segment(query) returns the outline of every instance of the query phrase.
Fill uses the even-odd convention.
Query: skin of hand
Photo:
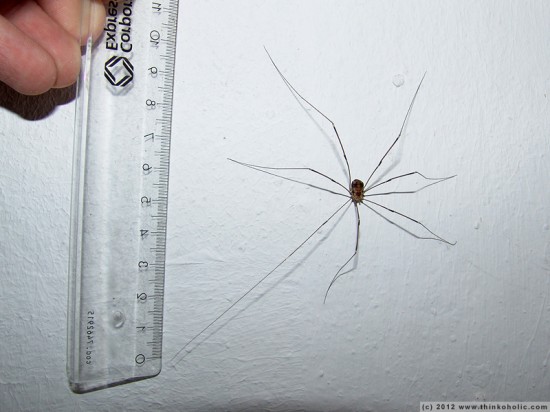
[[[105,8],[101,0],[1,0],[0,4],[0,80],[21,94],[34,95],[42,94],[52,88],[67,87],[76,81],[80,68],[81,11],[83,7],[90,12],[90,28],[83,27],[84,34],[90,30],[94,39],[102,32],[105,19]]]

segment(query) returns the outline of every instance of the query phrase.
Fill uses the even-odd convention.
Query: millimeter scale
[[[67,370],[71,391],[83,393],[156,376],[160,373],[162,356],[163,311],[170,147],[178,5],[178,0],[137,1],[133,0],[112,0],[106,3],[106,19],[103,31],[96,40],[86,34],[76,106],[70,241]],[[88,2],[83,2],[82,27],[83,32],[96,17]]]

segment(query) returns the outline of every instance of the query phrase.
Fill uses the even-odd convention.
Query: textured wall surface
[[[172,147],[165,310],[164,369],[157,378],[84,395],[71,394],[65,375],[67,274],[74,98],[72,88],[29,99],[1,89],[0,125],[0,410],[198,410],[304,410],[411,411],[423,400],[477,400],[550,401],[550,192],[548,184],[550,173],[550,6],[547,2],[467,1],[180,1],[180,7]],[[354,251],[356,225],[352,208],[332,219],[303,247],[209,331],[194,342],[188,355],[170,360],[186,342],[297,247],[342,204],[345,198],[230,163],[227,158],[273,167],[310,167],[348,185],[344,164],[330,124],[307,106],[301,107],[278,76],[262,46],[266,46],[284,74],[301,93],[335,122],[344,145],[354,178],[366,179],[396,136],[420,78],[427,72],[403,137],[377,175],[378,181],[415,170],[434,177],[458,176],[415,194],[386,196],[379,201],[418,220],[456,246],[416,238],[362,206],[359,251],[352,270],[336,282],[323,305],[324,292],[335,273]],[[287,176],[337,190],[323,179],[299,170]],[[408,190],[406,183],[390,190]]]

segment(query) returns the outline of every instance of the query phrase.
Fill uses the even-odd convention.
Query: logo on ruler
[[[124,87],[128,85],[133,79],[134,72],[134,68],[130,61],[127,58],[119,56],[114,56],[105,62],[105,67],[104,74],[108,81],[114,86]]]

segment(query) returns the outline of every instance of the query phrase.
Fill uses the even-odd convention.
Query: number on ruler
[[[159,32],[156,30],[152,30],[150,33],[150,42],[154,47],[158,47],[160,42],[160,32]]]
[[[145,175],[146,175],[150,174],[153,168],[148,163],[144,163],[142,166],[142,167],[144,174]]]

